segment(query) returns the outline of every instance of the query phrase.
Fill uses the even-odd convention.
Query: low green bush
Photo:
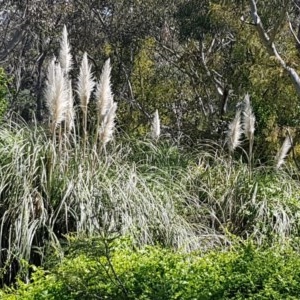
[[[127,299],[154,300],[178,299],[182,300],[217,299],[299,299],[300,291],[300,258],[298,253],[289,247],[258,248],[250,242],[229,249],[225,251],[213,251],[203,254],[198,253],[184,254],[159,247],[144,247],[138,250],[126,243],[110,243],[91,239],[81,242],[82,247],[68,248],[68,253],[59,265],[48,270],[36,269],[32,276],[32,281],[28,284],[19,281],[16,289],[6,289],[0,292],[1,299],[81,299]]]

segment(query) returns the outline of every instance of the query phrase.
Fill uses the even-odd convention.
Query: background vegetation
[[[298,156],[300,78],[297,86],[299,54],[298,29],[299,5],[298,1],[255,1],[202,1],[198,0],[138,1],[4,1],[0,3],[1,66],[0,78],[0,259],[1,299],[299,299],[299,258],[300,204]],[[68,131],[67,120],[56,121],[49,99],[51,63],[55,74],[59,68],[52,56],[60,56],[61,34],[64,24],[68,31],[73,67],[63,78],[70,80],[70,90],[76,91],[74,111],[75,119],[74,129]],[[112,65],[110,107],[102,116],[97,92],[84,104],[77,78],[81,78],[86,60],[86,71],[91,63],[92,75],[103,83],[104,70],[109,64],[108,57]],[[109,112],[113,111],[107,141],[103,140],[103,127],[107,122]],[[248,132],[245,124],[248,117],[253,121],[252,133]],[[118,103],[114,139],[111,138]],[[261,23],[255,19],[255,12],[259,14]]]

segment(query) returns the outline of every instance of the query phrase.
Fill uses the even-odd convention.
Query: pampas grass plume
[[[52,120],[52,126],[53,132],[57,127],[65,118],[66,111],[68,106],[68,95],[66,83],[62,68],[58,62],[56,65],[56,60],[54,57],[48,67],[46,86],[45,95],[46,100],[46,104],[49,110]]]
[[[157,140],[160,136],[161,131],[160,124],[159,114],[157,108],[156,111],[155,111],[152,123],[152,128],[151,135],[154,140]]]
[[[113,94],[111,90],[110,77],[111,72],[110,59],[107,59],[104,65],[100,79],[99,83],[97,84],[96,93],[96,98],[98,111],[102,118],[107,114],[111,107],[113,103]]]
[[[235,117],[231,123],[229,124],[229,128],[227,132],[227,141],[228,147],[230,152],[232,152],[241,144],[240,139],[243,132],[242,130],[241,119],[241,112],[239,109],[236,113]]]
[[[55,57],[54,57],[48,66],[47,73],[46,85],[45,92],[46,105],[49,110],[50,114],[52,115],[53,100],[55,92],[55,61],[56,61]]]
[[[77,87],[77,91],[80,101],[81,106],[83,111],[86,113],[91,94],[94,87],[94,83],[90,65],[88,64],[87,53],[85,52],[83,56],[83,57],[80,69],[80,73],[78,79]]]
[[[117,103],[115,102],[113,102],[102,123],[102,125],[100,131],[100,139],[103,145],[105,146],[112,138],[115,126],[115,119],[116,115]]]
[[[71,69],[73,62],[72,63],[71,49],[68,40],[68,35],[66,26],[64,25],[61,39],[60,44],[59,61],[63,70],[66,76],[67,75]]]
[[[276,163],[276,168],[278,169],[282,166],[287,155],[292,146],[293,142],[291,137],[289,134],[285,139],[282,146],[275,159]]]
[[[246,94],[244,99],[243,118],[243,130],[245,135],[249,141],[252,141],[254,137],[255,125],[255,116],[254,116],[250,102],[250,98],[249,94]]]

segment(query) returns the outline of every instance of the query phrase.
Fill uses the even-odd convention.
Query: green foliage
[[[220,80],[222,87],[228,87],[233,91],[230,95],[227,108],[229,113],[234,110],[236,105],[246,93],[250,93],[256,119],[256,137],[258,141],[256,147],[261,159],[266,159],[270,154],[274,155],[274,149],[279,141],[271,142],[273,131],[268,125],[270,121],[275,119],[275,126],[291,126],[297,129],[300,117],[299,102],[296,90],[288,76],[275,58],[269,54],[263,46],[254,26],[250,26],[251,19],[247,17],[249,13],[249,4],[245,1],[199,1],[195,0],[179,4],[175,17],[179,31],[181,50],[176,53],[176,57],[180,57],[180,65],[194,84],[192,85],[193,93],[200,96],[206,112],[199,121],[201,125],[197,129],[204,128],[208,133],[218,126],[216,115],[207,122],[204,121],[209,113],[208,105],[213,105],[218,111],[221,100],[214,91],[215,87],[212,83]],[[289,66],[298,71],[299,59],[298,50],[285,18],[285,12],[290,10],[292,5],[288,0],[284,4],[278,1],[279,9],[273,13],[271,1],[258,2],[258,10],[270,36],[275,38],[275,45]],[[195,109],[197,103],[193,101],[188,104],[189,110],[201,113],[201,109]],[[183,130],[187,135],[192,136],[189,131]],[[222,74],[217,76],[212,74]]]
[[[158,109],[161,116],[162,125],[171,126],[177,121],[172,112],[172,106],[177,97],[179,92],[185,89],[184,83],[178,83],[178,78],[168,64],[162,64],[157,54],[157,49],[158,45],[156,40],[152,37],[148,37],[139,41],[139,47],[134,59],[134,63],[131,75],[132,91],[140,110],[134,109],[131,114],[123,119],[121,115],[122,123],[126,124],[127,132],[132,135],[135,132],[141,135],[145,135],[149,128],[151,114],[157,109]],[[126,108],[121,108],[121,110]],[[126,114],[128,113],[128,108]]]
[[[4,68],[0,68],[0,123],[2,119],[7,110],[8,106],[7,95],[8,97],[8,88],[7,84],[9,83],[9,80],[3,69]]]
[[[47,272],[37,268],[33,274],[31,283],[25,284],[19,281],[17,290],[10,289],[0,292],[2,299],[96,299],[100,297],[104,299],[116,299],[171,300],[218,299],[222,300],[261,299],[298,299],[300,276],[299,272],[300,262],[298,253],[290,247],[257,248],[252,242],[237,244],[231,249],[202,254],[198,253],[183,254],[158,247],[144,247],[136,250],[130,243],[117,241],[107,243],[107,240],[93,240],[94,247],[103,249],[92,252],[94,248],[88,248],[89,242],[82,250],[73,251],[76,246],[76,242],[68,249],[69,253],[58,266]]]
[[[219,34],[221,32],[226,32],[231,21],[230,21],[224,17],[224,6],[222,8],[220,1],[210,1],[192,0],[194,1],[185,2],[181,3],[178,7],[175,17],[179,25],[180,32],[180,36],[182,40],[186,40],[190,38],[200,41],[207,35]],[[230,11],[232,5],[227,5],[227,11]],[[216,13],[216,11],[221,12],[222,9],[222,13]]]

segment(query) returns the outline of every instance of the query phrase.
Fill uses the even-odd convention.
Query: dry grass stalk
[[[293,144],[293,142],[291,136],[287,135],[285,139],[283,144],[280,150],[277,154],[275,160],[276,164],[276,168],[279,169],[284,163],[284,161],[287,155]]]
[[[151,135],[154,140],[158,140],[160,136],[161,132],[160,124],[160,120],[158,111],[157,108],[154,114],[153,120],[152,122]]]
[[[241,117],[241,112],[239,109],[236,113],[235,117],[231,123],[230,122],[229,127],[227,133],[227,144],[230,152],[232,152],[239,146],[241,142],[240,139],[243,132],[242,130]]]
[[[59,61],[63,70],[65,75],[68,76],[70,70],[71,70],[73,62],[72,63],[71,49],[68,40],[68,35],[67,30],[65,25],[64,25],[61,39],[60,44]]]
[[[69,80],[68,87],[68,104],[66,114],[66,121],[65,119],[66,127],[66,133],[70,134],[70,133],[74,127],[75,112],[74,109],[74,102],[72,86],[71,80]]]

